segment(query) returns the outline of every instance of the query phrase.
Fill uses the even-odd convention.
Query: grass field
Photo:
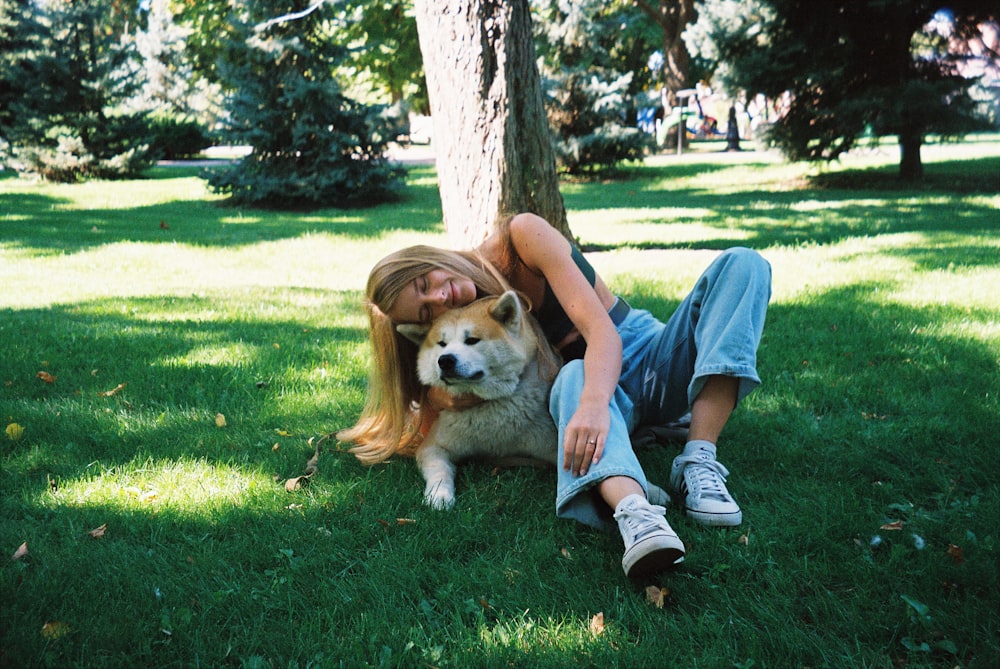
[[[706,152],[653,158],[621,180],[563,186],[571,227],[600,273],[633,304],[667,315],[718,250],[737,244],[757,248],[774,266],[774,293],[758,364],[765,384],[740,407],[718,447],[746,520],[738,529],[704,528],[668,508],[668,519],[689,548],[683,569],[635,584],[621,573],[621,538],[555,519],[552,471],[469,466],[459,471],[457,508],[444,514],[421,505],[422,479],[410,459],[366,468],[331,441],[325,443],[312,480],[289,493],[284,480],[304,473],[314,440],[352,422],[364,401],[368,356],[360,296],[369,267],[382,255],[410,243],[445,244],[433,167],[412,166],[404,201],[369,209],[288,214],[221,207],[194,168],[158,168],[144,180],[57,186],[31,183],[0,172],[0,516],[0,666],[7,667],[868,667],[997,667],[1000,655],[1000,137],[984,135],[959,144],[924,147],[928,183],[911,189],[895,184],[895,150],[868,148],[823,171],[784,163],[771,154]],[[641,450],[649,478],[664,484],[677,446]]]

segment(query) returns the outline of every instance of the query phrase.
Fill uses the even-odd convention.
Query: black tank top
[[[575,327],[557,299],[548,282],[546,281],[544,297],[542,303],[534,313],[548,341],[554,346],[559,344]],[[592,286],[596,283],[596,272],[577,247],[571,246],[571,257]],[[582,337],[564,347],[561,351],[562,357],[566,361],[583,357],[586,345],[585,341]]]

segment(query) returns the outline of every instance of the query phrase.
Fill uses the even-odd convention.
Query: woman
[[[708,525],[739,526],[742,512],[725,487],[726,470],[716,459],[716,440],[738,402],[760,383],[755,366],[770,290],[770,269],[765,260],[749,249],[730,249],[714,261],[666,324],[615,297],[580,252],[542,218],[527,212],[514,217],[474,252],[451,252],[424,246],[405,249],[382,259],[370,273],[367,290],[374,365],[367,405],[357,425],[338,434],[340,440],[356,442],[355,453],[363,462],[380,462],[395,453],[412,451],[439,409],[461,409],[464,399],[428,394],[415,378],[416,347],[394,331],[399,323],[426,323],[447,310],[512,287],[520,292],[532,308],[546,337],[566,361],[554,382],[549,406],[561,441],[556,513],[599,528],[614,517],[625,542],[623,569],[630,577],[671,567],[683,559],[684,546],[665,519],[665,509],[647,499],[648,483],[631,447],[630,432],[640,425],[663,425],[691,411],[689,438],[683,452],[673,462],[670,487],[683,498],[688,515]]]

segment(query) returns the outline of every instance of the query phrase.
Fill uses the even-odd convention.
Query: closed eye
[[[476,344],[480,342],[480,339],[475,337],[466,337],[464,341],[465,344],[471,346]]]

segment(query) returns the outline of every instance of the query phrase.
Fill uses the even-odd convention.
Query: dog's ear
[[[518,295],[513,291],[505,291],[490,309],[489,313],[492,318],[505,327],[512,330],[519,329],[523,316],[522,306]]]
[[[419,346],[423,344],[430,327],[426,325],[408,324],[400,324],[396,326],[396,330],[405,337],[412,341]]]

